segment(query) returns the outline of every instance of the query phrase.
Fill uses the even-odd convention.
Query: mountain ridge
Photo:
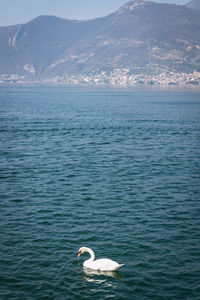
[[[135,0],[127,3],[113,13],[101,18],[83,21],[65,19],[54,16],[40,16],[25,24],[14,25],[0,28],[0,74],[16,74],[34,80],[44,80],[57,77],[67,77],[75,75],[89,75],[103,72],[110,73],[118,69],[127,69],[129,76],[142,73],[151,75],[163,72],[189,73],[200,72],[200,14],[194,10],[196,2],[192,1],[192,10],[188,5],[162,4],[146,0]]]

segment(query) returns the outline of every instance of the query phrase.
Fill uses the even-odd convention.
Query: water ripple
[[[199,93],[163,92],[102,92],[87,93],[44,89],[28,89],[1,90],[0,95],[2,109],[0,135],[2,142],[0,161],[1,207],[0,230],[1,245],[0,252],[0,298],[5,299],[100,299],[199,299],[199,269],[200,265],[199,238],[199,174],[200,108]],[[93,248],[97,257],[108,257],[125,264],[118,273],[107,274],[83,270],[82,264],[87,255],[78,259],[77,254],[79,247],[85,245]]]

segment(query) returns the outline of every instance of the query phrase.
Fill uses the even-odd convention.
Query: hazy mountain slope
[[[187,4],[186,5],[187,7],[195,11],[200,13],[200,0],[193,0],[191,1]]]
[[[159,4],[146,1],[130,2],[115,13],[105,18],[101,28],[98,30],[98,34],[95,33],[83,41],[79,41],[66,50],[61,59],[47,71],[56,72],[63,72],[67,69],[73,72],[91,72],[94,68],[105,69],[105,70],[120,67],[126,68],[135,67],[137,72],[139,67],[146,68],[150,71],[160,68],[176,70],[180,71],[185,70],[190,71],[199,66],[198,60],[200,56],[199,50],[196,46],[200,45],[200,17],[195,13],[186,7],[167,4]]]
[[[27,72],[36,76],[42,74],[43,70],[53,61],[57,58],[72,45],[72,44],[90,34],[90,32],[96,29],[86,22],[72,21],[50,16],[41,16],[26,24],[10,27],[4,27],[0,28],[1,48],[1,70],[5,72]],[[5,62],[3,56],[7,58]]]
[[[187,6],[154,3],[147,0],[138,0],[129,2],[117,11],[103,18],[80,22],[68,20],[50,16],[42,16],[37,18],[26,24],[7,27],[0,27],[0,73],[14,73],[23,74],[36,77],[49,77],[64,74],[90,73],[94,71],[108,70],[112,70],[116,68],[130,68],[132,73],[142,72],[153,73],[163,70],[191,72],[194,70],[200,70],[200,14],[194,11]]]

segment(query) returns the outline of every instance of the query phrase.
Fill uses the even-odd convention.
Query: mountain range
[[[27,23],[12,26],[0,27],[0,74],[17,74],[26,78],[39,79],[52,78],[56,76],[70,76],[74,74],[89,74],[101,72],[109,73],[117,69],[128,69],[130,74],[157,74],[162,72],[191,73],[195,71],[200,72],[200,0],[192,0],[186,5],[164,4],[152,2],[148,0],[136,0],[129,2],[110,15],[92,20],[83,21],[63,19],[53,16],[40,16]]]

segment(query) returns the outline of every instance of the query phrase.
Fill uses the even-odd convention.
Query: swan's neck
[[[86,253],[87,251],[90,255],[91,256],[89,260],[92,261],[96,260],[95,259],[95,255],[92,249],[88,248],[86,248]]]

